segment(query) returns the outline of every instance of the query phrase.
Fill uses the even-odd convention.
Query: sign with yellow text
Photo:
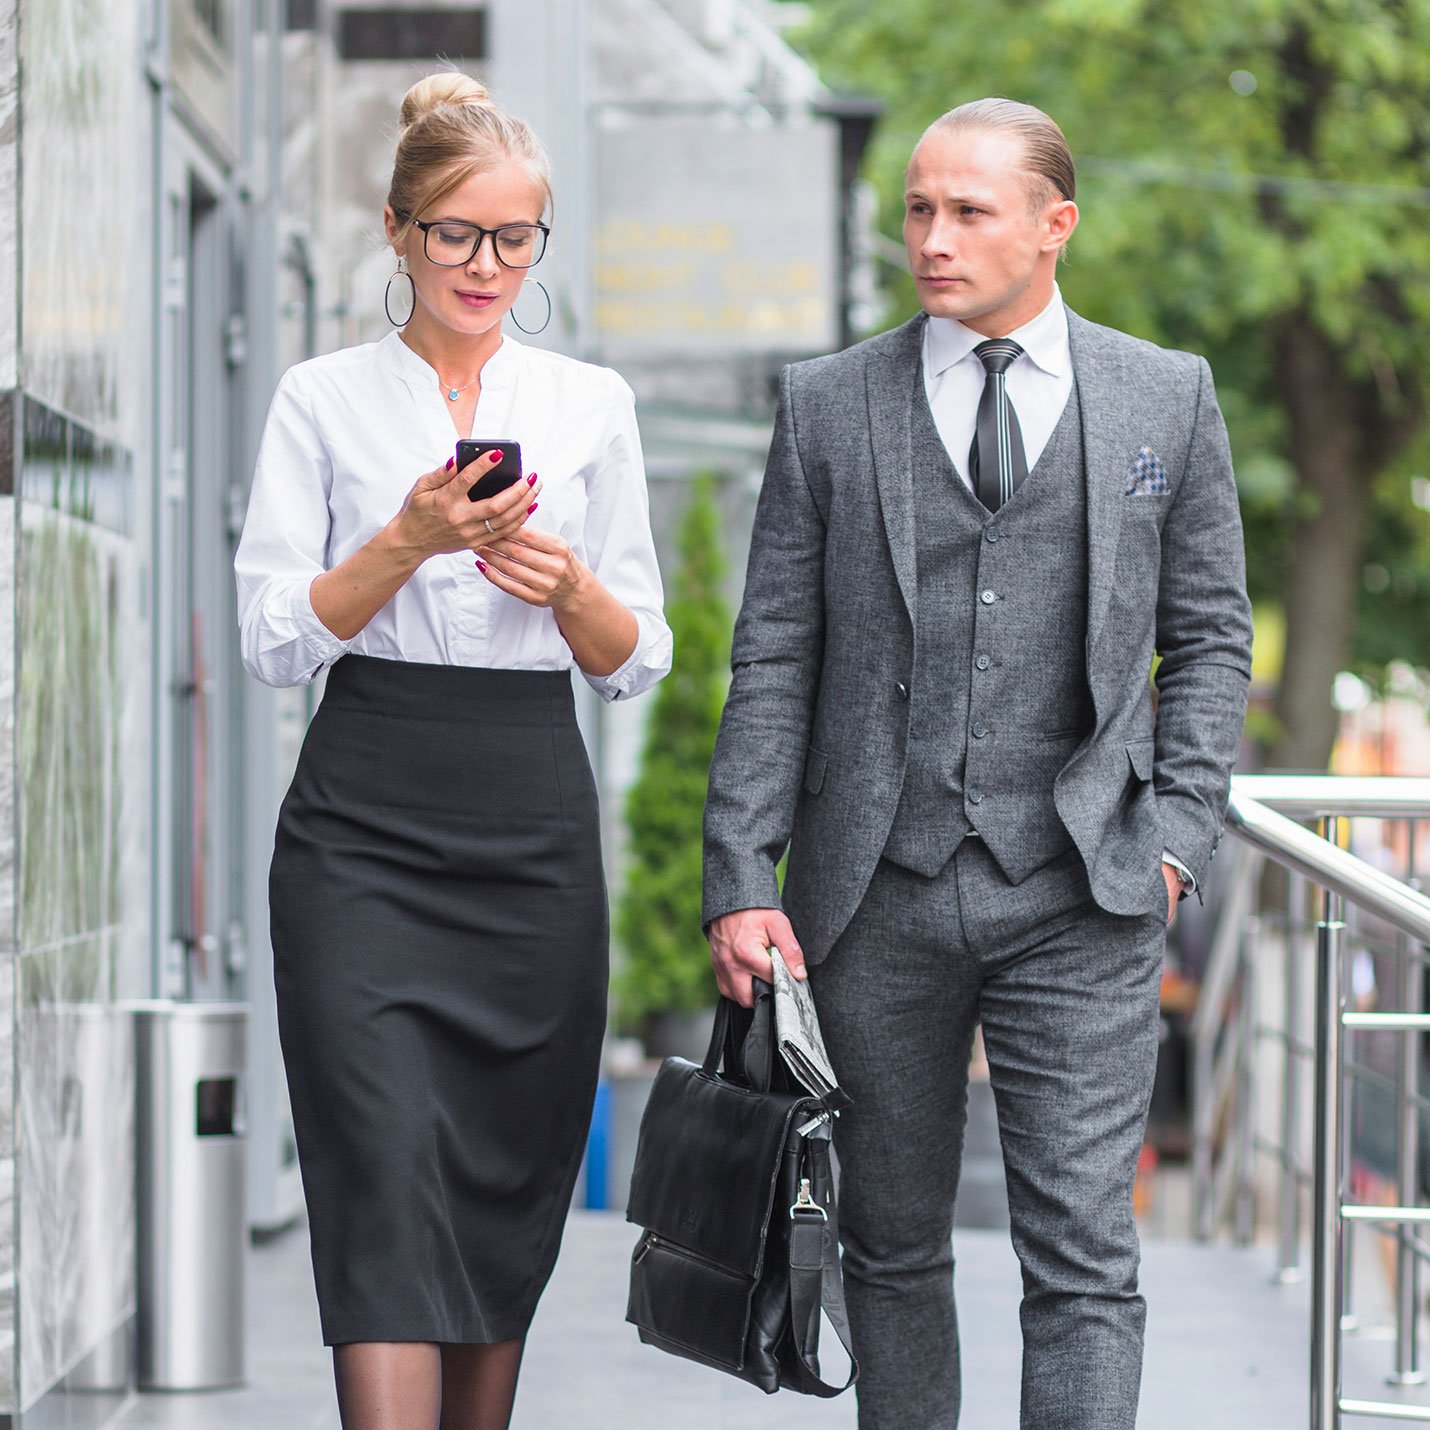
[[[603,357],[702,356],[758,352],[817,353],[837,346],[838,252],[837,133],[829,120],[754,127],[738,116],[646,117],[599,133],[600,172],[595,259],[596,327]]]

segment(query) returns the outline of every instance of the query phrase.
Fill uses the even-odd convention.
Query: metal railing
[[[1421,1205],[1419,1117],[1430,1101],[1420,1090],[1420,1034],[1430,1032],[1430,1015],[1423,1011],[1423,986],[1430,969],[1430,900],[1418,891],[1416,847],[1420,827],[1430,816],[1430,779],[1308,776],[1237,776],[1233,783],[1227,826],[1240,848],[1223,891],[1223,910],[1191,1027],[1196,1231],[1204,1238],[1228,1222],[1238,1242],[1254,1236],[1257,1157],[1270,1155],[1276,1167],[1277,1278],[1301,1279],[1302,1213],[1308,1195],[1311,1212],[1311,1430],[1338,1430],[1345,1416],[1430,1422],[1430,1406],[1342,1397],[1342,1333],[1354,1326],[1350,1279],[1350,1231],[1362,1223],[1395,1235],[1395,1362],[1387,1382],[1400,1387],[1423,1383],[1419,1362],[1420,1266],[1430,1255],[1430,1207]],[[1396,1111],[1394,1205],[1350,1202],[1346,1192],[1354,1097],[1368,1085],[1392,1094]],[[1405,822],[1404,878],[1396,878],[1338,846],[1354,817]],[[1370,950],[1395,966],[1395,1011],[1347,1009],[1351,952],[1367,957]],[[1257,1128],[1257,1062],[1269,1051],[1280,1067],[1282,1088],[1272,1133]],[[1360,1061],[1358,1037],[1390,1034],[1396,1039],[1393,1077]],[[1259,906],[1258,893],[1268,860],[1287,871],[1287,896],[1273,908]],[[1280,946],[1279,1016],[1261,1017],[1259,992],[1275,986],[1266,966]],[[1305,1115],[1309,1114],[1311,1156],[1304,1158]],[[1319,834],[1296,821],[1317,820]],[[1312,1098],[1303,1100],[1308,1070]]]

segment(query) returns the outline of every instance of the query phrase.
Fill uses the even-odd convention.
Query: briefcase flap
[[[770,1214],[782,1155],[794,1118],[814,1105],[808,1099],[781,1093],[760,1093],[744,1088],[683,1059],[669,1058],[658,1072],[641,1124],[627,1215],[628,1220],[705,1258],[756,1279],[762,1271],[764,1233]]]

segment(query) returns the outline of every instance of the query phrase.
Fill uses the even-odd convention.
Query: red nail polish
[[[500,449],[495,449],[487,454],[490,458],[499,462],[503,454]]]
[[[477,560],[476,563],[477,568],[483,573],[485,573],[487,569],[486,563],[482,562],[481,560]]]
[[[537,480],[537,474],[534,472],[528,476],[527,481],[528,486],[534,486]]]
[[[528,509],[527,514],[529,515],[535,512],[539,504],[534,501]]]
[[[451,470],[455,465],[455,457],[448,459],[446,463],[446,469]]]

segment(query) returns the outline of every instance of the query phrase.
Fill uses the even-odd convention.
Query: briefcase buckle
[[[822,1126],[831,1121],[831,1113],[823,1109],[795,1130],[802,1137],[809,1138]]]
[[[824,1220],[828,1221],[828,1213],[813,1199],[810,1178],[801,1178],[797,1202],[789,1208],[790,1217],[793,1218],[800,1214],[814,1213]]]

